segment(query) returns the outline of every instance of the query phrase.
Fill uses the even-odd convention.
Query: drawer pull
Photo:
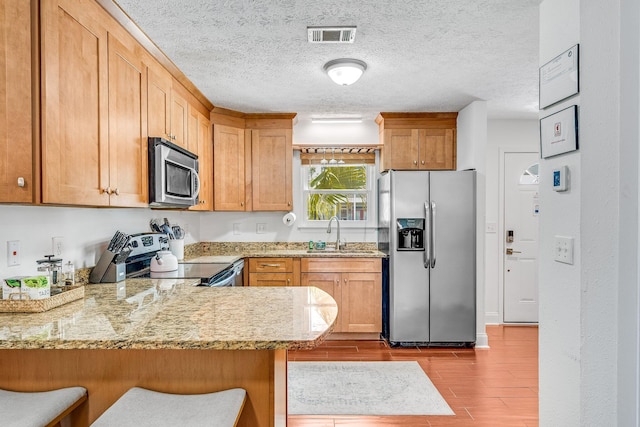
[[[261,264],[261,267],[280,267],[280,264],[263,264],[265,263]]]

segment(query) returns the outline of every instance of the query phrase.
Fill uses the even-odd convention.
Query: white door
[[[504,157],[504,235],[503,271],[504,294],[504,312],[503,317],[505,323],[514,322],[533,323],[538,321],[538,218],[539,213],[538,194],[538,165],[539,157],[538,153],[513,152],[505,152]]]

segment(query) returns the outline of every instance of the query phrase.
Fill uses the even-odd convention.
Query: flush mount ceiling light
[[[360,60],[343,58],[333,60],[326,63],[323,68],[324,70],[335,83],[341,85],[350,85],[356,82],[363,74],[367,67],[366,63]]]

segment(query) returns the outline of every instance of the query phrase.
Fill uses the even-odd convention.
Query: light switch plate
[[[258,234],[262,234],[266,233],[266,223],[257,223],[256,232]]]
[[[15,266],[20,265],[20,241],[14,240],[16,241],[7,241],[7,266]]]
[[[563,263],[573,265],[574,240],[572,237],[560,236],[554,236],[554,260]]]

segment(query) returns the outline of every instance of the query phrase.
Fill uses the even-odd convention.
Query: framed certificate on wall
[[[576,104],[544,118],[540,119],[541,158],[546,158],[572,151],[578,150],[578,110]]]
[[[579,92],[579,45],[576,44],[544,65],[539,70],[539,108],[543,109],[569,97]]]

